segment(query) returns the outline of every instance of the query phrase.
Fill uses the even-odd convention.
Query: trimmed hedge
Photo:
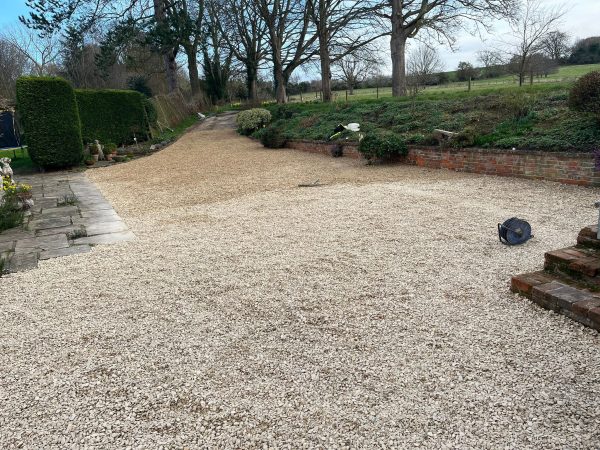
[[[64,168],[80,164],[83,157],[83,149],[78,108],[74,92],[71,86],[66,80],[55,77],[21,77],[16,81],[17,107],[23,123],[29,154],[33,162],[42,168]]]
[[[134,142],[134,135],[138,138],[148,138],[149,128],[148,118],[144,104],[145,97],[137,91],[124,90],[78,89],[75,90],[81,121],[82,135],[86,141],[98,140],[102,143],[113,143],[120,145]]]

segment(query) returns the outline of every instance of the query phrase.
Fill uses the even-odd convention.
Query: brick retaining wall
[[[453,149],[434,147],[424,147],[416,146],[410,148],[407,156],[396,160],[395,162],[431,168],[443,168],[451,170],[502,176],[509,176],[552,181],[585,186],[600,186],[600,174],[595,169],[594,156],[590,153],[567,153],[513,150]],[[315,153],[330,155],[336,144],[326,142],[306,141],[288,141],[289,148]],[[347,142],[344,146],[344,156],[357,159],[361,157],[356,144]]]

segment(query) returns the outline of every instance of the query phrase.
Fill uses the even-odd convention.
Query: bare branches
[[[512,63],[516,68],[515,72],[519,75],[519,84],[522,85],[527,71],[527,67],[530,61],[532,55],[542,50],[544,41],[550,34],[560,23],[566,12],[566,5],[552,6],[546,6],[539,0],[524,0],[524,6],[520,13],[515,19],[510,21],[511,32],[508,40],[504,42],[508,52],[511,57]]]
[[[413,96],[417,94],[419,90],[432,83],[436,74],[444,70],[444,65],[436,49],[425,44],[421,44],[410,52],[407,61],[408,85]]]
[[[22,55],[27,60],[30,67],[30,72],[40,76],[48,74],[51,66],[57,63],[60,52],[60,42],[59,37],[55,34],[47,34],[40,36],[37,32],[19,24],[6,29],[1,33],[1,38],[11,45],[15,51]]]
[[[407,40],[423,34],[434,40],[454,46],[456,29],[472,27],[471,32],[478,32],[480,27],[489,29],[492,20],[507,17],[514,17],[518,9],[518,0],[385,0],[382,5],[386,7],[379,13],[381,17],[386,17],[390,19],[393,91],[394,96],[404,95],[406,91],[406,76],[405,57]]]

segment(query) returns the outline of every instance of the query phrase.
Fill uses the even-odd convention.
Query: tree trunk
[[[280,65],[275,63],[274,68],[274,73],[275,89],[276,99],[277,103],[282,104],[287,103],[286,84],[286,80]]]
[[[167,83],[168,91],[172,92],[176,91],[178,86],[177,79],[177,70],[176,55],[173,50],[169,50],[164,53],[163,58],[165,62]]]
[[[165,72],[168,91],[173,93],[177,88],[177,76],[176,53],[176,49],[162,49],[161,51],[165,68]],[[154,12],[154,16],[157,23],[162,23],[165,19],[165,9],[164,0],[153,0]]]
[[[247,82],[248,98],[251,104],[256,104],[258,99],[257,84],[257,68],[253,65],[247,64],[246,68],[247,78]]]
[[[402,14],[403,4],[402,0],[392,0],[391,22],[392,26],[390,43],[392,64],[392,96],[397,97],[406,95],[406,70],[405,68],[407,36],[402,24],[403,18]]]
[[[328,29],[323,29],[319,31],[319,46],[321,70],[322,88],[322,98],[323,102],[327,103],[331,102],[332,97],[331,84],[331,62],[328,45]]]
[[[195,96],[201,92],[200,85],[198,66],[197,57],[197,50],[195,46],[186,46],[185,48],[188,64],[188,70],[192,95]]]

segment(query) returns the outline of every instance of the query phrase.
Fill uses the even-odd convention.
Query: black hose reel
[[[498,229],[499,239],[501,243],[512,246],[522,244],[534,237],[531,233],[531,225],[525,220],[514,217],[507,220],[503,223],[498,225]]]

